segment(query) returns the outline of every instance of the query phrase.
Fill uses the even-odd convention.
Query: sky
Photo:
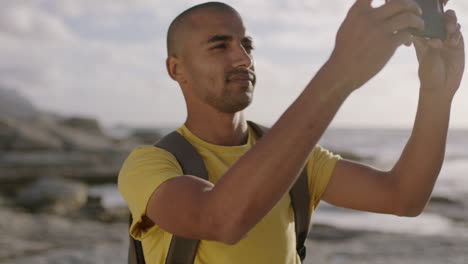
[[[177,126],[184,122],[186,115],[185,105],[179,86],[167,76],[165,67],[166,49],[165,40],[167,29],[173,18],[186,9],[204,1],[186,0],[99,0],[16,0],[0,2],[0,87],[15,90],[25,95],[41,109],[68,115],[78,115],[96,118],[105,125],[125,124],[135,126]],[[273,124],[294,100],[327,59],[333,49],[336,33],[354,0],[329,0],[325,1],[297,0],[237,0],[227,2],[239,11],[256,43],[253,55],[256,61],[257,83],[253,103],[246,111],[247,118],[268,125]],[[407,128],[412,126],[416,110],[419,84],[416,59],[413,47],[401,47],[382,71],[348,98],[332,122],[331,127],[396,127]],[[468,128],[468,84],[465,78],[452,106],[451,128]],[[451,0],[446,8],[456,9],[465,36],[468,25],[468,2],[464,0]],[[376,7],[382,1],[374,0]]]

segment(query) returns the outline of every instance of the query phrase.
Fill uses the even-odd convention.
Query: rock
[[[132,150],[138,147],[138,146],[145,145],[145,144],[142,140],[142,139],[135,137],[126,137],[128,138],[116,139],[115,140],[115,144],[119,149],[123,149]],[[157,141],[156,140],[150,143],[145,143],[148,144],[153,144]]]
[[[56,122],[51,118],[44,118],[37,122],[37,127],[48,131],[52,135],[59,139],[63,142],[65,150],[92,151],[109,151],[115,149],[114,143],[111,138],[106,136],[101,133],[90,132],[85,129],[77,128],[61,125],[60,122]]]
[[[88,201],[85,214],[90,218],[93,218],[105,222],[128,221],[129,217],[129,210],[127,205],[125,201],[122,197],[118,190],[117,184],[113,183],[115,184],[93,185],[89,186],[88,197]]]
[[[11,198],[4,196],[1,192],[0,195],[0,207],[6,207],[13,206],[13,200],[12,202]]]
[[[366,231],[356,230],[347,230],[327,225],[319,224],[315,224],[308,236],[309,239],[313,239],[317,241],[331,242],[336,241],[343,241],[356,238],[365,234],[366,234]]]
[[[103,223],[87,219],[43,214],[33,214],[8,208],[0,207],[0,263],[18,264],[23,263],[71,263],[126,263],[128,243],[128,223]]]
[[[468,238],[461,236],[452,236],[448,235],[440,236],[421,236],[409,233],[407,234],[396,234],[364,231],[365,232],[350,239],[338,240],[315,240],[313,236],[306,241],[307,257],[303,264],[372,264],[398,264],[402,263],[427,264],[454,263],[467,263],[468,255]]]
[[[0,150],[7,151],[35,151],[40,150],[61,149],[63,146],[63,142],[58,138],[52,135],[45,129],[36,126],[30,122],[27,122],[9,117],[0,117]]]
[[[55,178],[44,178],[36,181],[20,190],[17,196],[16,202],[20,205],[32,211],[40,211],[60,215],[64,215],[80,208],[86,204],[88,192],[87,191],[87,186],[81,183],[63,179]]]
[[[133,131],[130,137],[132,138],[136,138],[136,139],[144,144],[148,144],[150,145],[154,144],[157,140],[161,138],[161,134],[157,131],[158,130],[152,129],[139,128],[134,130]]]
[[[97,120],[92,118],[80,117],[70,117],[72,118],[67,118],[61,121],[60,122],[61,125],[90,133],[92,133],[98,135],[103,135],[102,131]]]
[[[32,103],[25,97],[19,93],[15,90],[2,88],[0,86],[0,117],[7,117],[15,119],[24,120],[33,120],[37,118],[40,113]]]
[[[28,255],[45,251],[53,248],[51,244],[45,241],[30,241],[23,239],[18,238],[17,236],[11,235],[5,235],[5,233],[0,241],[0,259],[9,259],[21,256]]]
[[[468,222],[468,205],[464,204],[463,199],[452,198],[445,196],[439,196],[435,195],[431,197],[431,198],[425,210],[447,217],[456,222]]]
[[[117,176],[123,162],[128,155],[129,151],[90,152],[70,151],[39,151],[30,153],[14,152],[0,153],[0,191],[5,191],[10,192],[12,188],[19,185],[28,183],[43,176],[52,175],[65,178],[92,183],[116,182]]]
[[[88,199],[88,203],[83,213],[87,218],[98,220],[102,222],[115,222],[117,221],[124,222],[129,220],[129,215],[130,215],[128,207],[110,207],[110,208],[103,206],[103,203],[101,197],[90,196]]]
[[[446,196],[442,196],[432,195],[430,199],[430,203],[445,205],[451,205],[458,206],[462,206],[462,202],[458,201],[454,198],[451,198]]]
[[[91,245],[83,246],[79,248],[70,249],[68,248],[58,248],[46,251],[41,254],[32,255],[30,254],[25,254],[25,256],[13,259],[7,263],[12,264],[28,264],[32,263],[37,264],[89,264],[104,263],[123,264],[127,263],[127,259],[128,243],[122,242],[118,243],[100,243]]]
[[[84,180],[92,182],[100,182],[115,181],[122,163],[137,143],[120,142],[102,132],[98,122],[93,118],[79,117],[64,118],[59,115],[37,111],[28,101],[12,91],[0,89],[0,95],[7,93],[5,97],[0,97],[0,109],[9,108],[3,112],[0,111],[0,190],[11,193],[10,187],[17,188],[19,184],[25,184],[45,175],[51,175],[68,178]],[[19,109],[14,105],[1,104],[5,98],[12,101],[24,101],[18,105]],[[23,110],[29,115],[13,114],[19,112],[24,108],[32,111]]]
[[[100,130],[96,121],[87,121],[87,125],[80,126],[75,124],[87,119],[74,118],[69,120],[67,126],[61,124],[52,117],[42,113],[36,120],[30,121],[26,121],[9,117],[0,117],[0,151],[21,151],[56,150],[60,149],[69,150],[92,151],[106,151],[113,150],[118,148],[113,139],[103,134]]]

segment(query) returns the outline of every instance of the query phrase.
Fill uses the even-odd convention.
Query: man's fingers
[[[423,37],[415,37],[413,42],[416,49],[416,52],[418,56],[427,52],[427,50],[431,48],[434,49],[440,49],[444,47],[444,42],[442,42],[442,40],[434,38],[432,39],[427,39]]]
[[[427,43],[426,45],[427,40],[425,38],[421,37],[414,36],[413,41],[413,43],[415,47],[417,52],[425,52],[428,48]]]
[[[410,47],[414,40],[414,37],[411,33],[410,36],[407,38],[406,38],[404,43],[403,43],[405,46]]]
[[[375,14],[377,18],[384,20],[388,19],[400,13],[407,12],[411,12],[417,15],[422,15],[422,11],[418,4],[413,0],[393,0],[387,2],[383,5],[379,7],[375,8]]]
[[[461,37],[460,27],[461,29],[461,27],[458,21],[456,13],[454,10],[447,10],[444,14],[445,22],[446,24],[447,38],[444,42],[445,45],[449,47],[454,47],[458,46],[459,41]]]
[[[397,47],[404,44],[404,45],[409,46],[410,46],[413,41],[413,37],[411,33],[407,31],[401,31],[396,33],[395,33],[393,37],[394,43]]]
[[[460,32],[461,27],[460,24],[457,24],[456,30],[452,35],[451,33],[450,37],[445,40],[445,45],[449,46],[450,47],[456,47],[458,46],[460,41],[462,37],[461,30]]]
[[[426,44],[425,43],[426,40],[424,38],[420,37],[414,37],[413,41],[413,45],[414,44],[416,48],[421,50],[427,48]]]
[[[444,14],[446,26],[446,30],[448,34],[449,35],[453,33],[457,30],[457,26],[458,22],[456,14],[454,10],[447,10]]]
[[[421,61],[421,60],[428,50],[430,48],[427,43],[428,40],[426,38],[422,37],[414,36],[413,39],[413,43],[415,47],[417,58],[420,63]]]
[[[426,44],[432,48],[437,49],[443,48],[444,44],[443,44],[442,40],[434,38],[432,39],[427,40]]]
[[[416,14],[405,12],[407,13],[402,13],[391,18],[385,22],[384,23],[384,27],[392,34],[396,32],[406,30],[411,28],[412,29],[416,29],[422,31],[424,30],[424,23],[423,19],[419,16],[415,15]]]

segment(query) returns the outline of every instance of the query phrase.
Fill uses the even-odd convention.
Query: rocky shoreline
[[[46,263],[50,264],[101,263],[126,263],[128,239],[127,233],[127,222],[122,220],[107,222],[85,217],[58,216],[47,214],[34,214],[18,209],[2,207],[0,213],[0,263],[13,264]],[[347,230],[325,225],[315,225],[307,240],[308,255],[305,264],[360,264],[364,263],[383,264],[417,263],[434,264],[447,263],[466,264],[468,260],[468,238],[445,236],[426,236],[394,234],[356,230]]]
[[[403,263],[420,264],[439,264],[443,263],[464,264],[468,263],[468,239],[464,238],[448,236],[421,236],[409,234],[394,234],[354,230],[345,230],[327,226],[315,226],[309,237],[307,245],[310,250],[310,258],[304,263],[311,264],[360,264],[364,263],[381,264],[399,264]]]
[[[0,263],[11,264],[50,263],[70,264],[103,263],[126,263],[128,240],[128,212],[126,207],[105,208],[99,196],[93,196],[88,190],[88,185],[80,182],[54,178],[46,178],[23,186],[15,196],[0,195]],[[434,235],[400,234],[348,228],[341,228],[320,221],[314,225],[306,243],[308,254],[305,264],[342,264],[375,263],[379,264],[422,263],[429,264],[449,263],[464,264],[468,263],[468,234],[448,233],[444,235]],[[452,221],[468,230],[468,209],[463,202],[435,196],[424,211],[447,216]],[[326,210],[337,210],[332,208],[319,208],[315,215],[324,214]],[[46,192],[40,188],[53,189],[53,194]],[[346,219],[346,214],[340,215]]]
[[[122,163],[128,154],[135,146],[154,142],[159,136],[156,131],[135,130],[133,134],[122,137],[113,137],[105,133],[95,118],[75,116],[69,117],[39,110],[25,97],[13,90],[0,88],[0,263],[117,263],[126,258],[127,252],[121,249],[128,239],[127,228],[128,211],[126,207],[114,208],[104,208],[99,196],[89,192],[89,184],[115,183]]]

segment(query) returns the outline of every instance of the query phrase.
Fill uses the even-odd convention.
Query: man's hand
[[[421,17],[422,11],[415,1],[411,0],[393,0],[375,9],[371,5],[372,0],[357,0],[349,11],[337,34],[336,45],[329,62],[334,64],[339,70],[344,83],[352,89],[357,89],[379,72],[393,55],[396,49],[403,44],[410,46],[412,41],[412,36],[408,29],[424,30],[424,23]]]
[[[419,73],[421,81],[421,93],[413,131],[398,161],[390,171],[381,171],[365,165],[341,159],[337,164],[323,197],[325,201],[338,206],[360,210],[383,213],[389,213],[404,216],[416,216],[421,213],[430,197],[442,165],[445,153],[446,140],[450,117],[451,99],[460,85],[464,69],[464,46],[463,37],[460,31],[455,12],[450,10],[445,13],[447,28],[447,40],[443,42],[435,39],[415,38],[414,41],[420,66]],[[361,81],[366,81],[364,68],[369,74],[372,68],[367,68],[366,63],[385,63],[385,58],[379,52],[378,47],[369,46],[370,41],[380,40],[358,32],[358,28],[354,28],[356,39],[363,38],[363,51],[354,46],[357,41],[349,43],[349,52],[359,55],[359,60],[354,64],[355,69],[348,70],[347,75],[351,72],[362,77]],[[353,32],[352,23],[345,21],[340,33],[344,39],[340,41],[349,40]],[[378,11],[372,10],[358,1],[357,3],[369,13]],[[391,48],[382,46],[380,51],[390,55]],[[405,1],[392,0],[380,10],[388,9],[392,3]],[[376,57],[366,57],[365,48]],[[405,41],[411,42],[411,36],[403,35]],[[359,21],[359,19],[350,17],[349,21]],[[364,23],[369,29],[375,29],[371,25]],[[350,16],[357,11],[350,10]],[[388,40],[382,43],[390,45]],[[445,4],[448,0],[442,0]],[[397,33],[394,37],[399,38]]]
[[[457,21],[457,17],[454,10],[447,10],[445,14],[447,38],[444,42],[438,39],[428,39],[417,37],[413,40],[419,64],[419,76],[421,83],[421,93],[435,92],[436,95],[451,100],[458,89],[462,79],[465,63],[464,40],[460,30],[460,25]]]

